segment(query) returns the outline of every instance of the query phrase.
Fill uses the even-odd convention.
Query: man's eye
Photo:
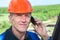
[[[17,14],[17,16],[22,16],[19,14]]]
[[[30,17],[30,15],[25,15],[26,17]]]

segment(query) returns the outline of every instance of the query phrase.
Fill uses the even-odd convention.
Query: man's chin
[[[23,31],[18,31],[22,33],[27,32],[23,30],[21,30]]]
[[[21,32],[26,32],[28,30],[21,29],[17,31]]]

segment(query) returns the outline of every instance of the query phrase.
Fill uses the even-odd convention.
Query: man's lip
[[[25,24],[18,24],[21,25],[27,25]]]

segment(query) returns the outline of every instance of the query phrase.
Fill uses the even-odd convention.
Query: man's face
[[[17,30],[21,32],[26,32],[27,29],[29,25],[31,17],[31,14],[29,13],[25,13],[27,14],[12,14],[12,16],[8,18],[10,18],[10,21],[13,27]]]

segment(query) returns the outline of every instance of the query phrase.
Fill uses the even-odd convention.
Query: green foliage
[[[10,27],[10,25],[8,21],[2,21],[4,22],[0,23],[0,33],[4,32],[4,31]]]
[[[38,17],[42,20],[45,21],[53,17],[57,16],[60,12],[60,5],[52,5],[48,6],[33,6],[33,14],[32,15],[36,17]]]
[[[1,24],[0,22],[0,28],[6,28],[10,26],[9,22],[5,21],[4,20]]]
[[[4,13],[2,14],[9,13],[7,11],[7,7],[0,7],[0,14],[1,14]]]

